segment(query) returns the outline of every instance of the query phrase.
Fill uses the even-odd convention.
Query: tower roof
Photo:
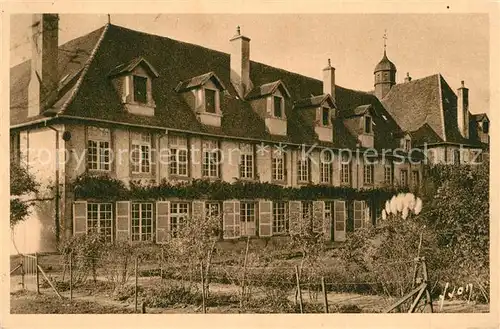
[[[386,71],[388,70],[392,71],[396,71],[396,67],[394,63],[391,62],[388,58],[386,54],[386,52],[384,49],[384,54],[382,59],[381,60],[376,66],[374,70],[374,72],[382,71]]]

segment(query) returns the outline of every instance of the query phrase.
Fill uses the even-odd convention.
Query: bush
[[[144,302],[149,307],[155,307],[164,308],[178,304],[202,305],[202,294],[197,288],[183,284],[171,282],[172,283],[158,285],[145,289],[144,294]]]
[[[115,300],[122,301],[126,301],[135,297],[135,287],[134,285],[122,284],[124,285],[119,285],[114,289],[113,294],[113,299]],[[138,294],[143,292],[143,288],[140,286],[138,286]]]

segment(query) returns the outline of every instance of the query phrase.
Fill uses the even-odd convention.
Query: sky
[[[336,84],[347,88],[366,91],[373,90],[373,69],[382,57],[385,30],[387,34],[387,55],[397,68],[396,82],[401,83],[408,72],[413,79],[422,78],[440,72],[453,90],[457,90],[462,79],[469,90],[469,108],[472,113],[489,112],[489,97],[490,93],[489,78],[489,23],[487,14],[451,14],[136,14],[111,14],[111,23],[133,29],[207,47],[229,53],[230,49],[229,39],[236,33],[236,26],[240,25],[242,34],[251,39],[250,56],[252,60],[320,79],[329,57],[336,70]],[[61,44],[99,28],[108,22],[107,14],[61,14],[59,40]],[[24,14],[11,16],[10,65],[14,66],[30,57],[29,30],[32,16]]]

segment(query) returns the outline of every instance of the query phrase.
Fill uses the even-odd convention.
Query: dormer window
[[[400,144],[401,148],[406,152],[410,152],[411,148],[412,148],[411,139],[410,135],[406,134],[404,138],[401,139]]]
[[[273,109],[274,117],[282,119],[284,117],[283,113],[284,111],[283,107],[284,102],[283,97],[277,96],[275,96],[273,97],[274,101],[274,107]]]
[[[136,75],[133,76],[134,100],[135,102],[144,104],[148,102],[147,84],[148,80],[147,77],[140,76]]]
[[[325,126],[329,126],[331,125],[330,114],[330,108],[326,107],[322,107],[322,125]]]
[[[483,121],[482,126],[482,131],[484,134],[488,134],[489,132],[489,122],[487,121]]]
[[[372,128],[373,124],[371,116],[365,115],[364,120],[364,133],[367,134],[371,134],[373,133],[373,129]]]
[[[156,70],[147,60],[142,57],[138,57],[127,63],[119,65],[108,74],[114,85],[121,98],[123,104],[126,111],[133,114],[148,116],[154,116],[155,104],[152,91],[153,79],[159,76]]]
[[[214,114],[218,112],[217,101],[216,96],[218,96],[216,90],[205,88],[205,111],[208,113],[214,113]]]

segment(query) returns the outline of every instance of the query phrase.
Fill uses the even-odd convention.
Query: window
[[[283,98],[278,96],[274,96],[273,98],[274,102],[274,117],[279,118],[283,118],[283,110],[282,106]]]
[[[460,150],[456,149],[454,149],[452,154],[453,156],[453,160],[452,158],[453,164],[460,164],[461,159],[460,154]]]
[[[109,129],[94,127],[88,127],[87,132],[88,139],[87,146],[87,164],[89,170],[97,170],[110,171],[110,133]]]
[[[135,102],[142,103],[147,103],[147,78],[145,77],[133,75],[134,98]]]
[[[411,149],[411,140],[409,139],[404,139],[404,150],[405,152],[409,152]]]
[[[329,201],[325,201],[324,213],[325,219],[328,221],[326,222],[332,223],[334,206],[333,202]]]
[[[256,236],[256,202],[240,202],[240,210],[241,232],[241,236]]]
[[[216,101],[216,91],[211,89],[205,89],[205,108],[206,112],[211,113],[215,113],[217,112]]]
[[[214,140],[204,140],[203,143],[203,154],[202,173],[202,177],[215,178],[219,177],[219,155],[218,142]]]
[[[350,184],[350,175],[351,177],[350,168],[351,170],[350,165],[347,155],[343,155],[342,158],[340,174],[341,175],[340,179],[342,184]]]
[[[372,132],[372,118],[369,116],[365,116],[364,119],[364,133],[369,134],[373,133]]]
[[[384,168],[384,183],[387,184],[392,185],[392,167],[390,165],[386,165]]]
[[[186,220],[189,215],[189,204],[186,202],[172,202],[170,208],[170,231],[171,237],[175,238],[180,236],[180,233]]]
[[[298,170],[297,172],[298,176],[298,182],[309,182],[310,177],[309,172],[309,158],[307,157],[302,158],[304,159],[299,159],[297,166]]]
[[[188,159],[187,138],[178,136],[169,136],[170,161],[169,166],[169,173],[172,175],[184,176],[188,176]]]
[[[303,229],[310,228],[312,224],[313,220],[313,205],[311,201],[303,201],[302,204],[302,224],[300,225]]]
[[[273,234],[285,234],[289,232],[288,209],[288,202],[273,202]]]
[[[323,107],[322,110],[322,125],[325,126],[330,126],[330,109],[327,107]]]
[[[490,133],[489,132],[489,122],[487,121],[483,121],[482,126],[482,132],[486,134]]]
[[[131,208],[132,219],[131,226],[131,233],[132,241],[151,241],[152,239],[153,207],[153,203],[132,203]]]
[[[331,152],[322,152],[320,156],[321,156],[320,173],[320,182],[325,184],[329,184],[331,182],[332,170],[332,159],[333,157]]]
[[[150,173],[151,169],[151,135],[146,133],[134,133],[132,136],[132,173]]]
[[[406,169],[401,169],[400,174],[400,184],[403,186],[408,186],[408,170]]]
[[[272,157],[272,178],[273,180],[282,181],[286,180],[286,153],[282,151],[278,150],[276,150],[272,152],[273,159]]]
[[[420,178],[419,171],[415,170],[413,171],[412,172],[412,183],[414,187],[418,187],[420,184]]]
[[[240,178],[247,179],[253,179],[254,177],[254,149],[252,144],[240,144]]]
[[[372,164],[366,164],[368,165],[364,165],[364,184],[370,185],[373,184],[374,180],[374,165]]]
[[[221,215],[222,214],[221,209],[221,204],[218,202],[206,202],[205,205],[205,211],[207,216],[213,217],[217,217]]]
[[[95,232],[99,233],[103,237],[104,241],[108,242],[112,242],[113,238],[113,233],[112,226],[113,228],[112,211],[112,203],[87,203],[87,221],[88,233]]]

